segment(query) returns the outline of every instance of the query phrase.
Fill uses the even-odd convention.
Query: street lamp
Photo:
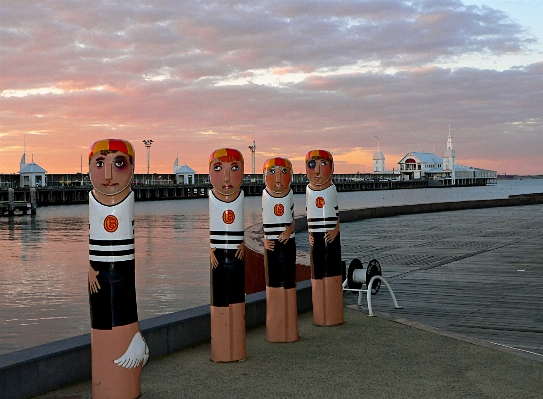
[[[153,140],[143,140],[143,142],[147,150],[147,173],[149,176],[150,170],[150,151]]]
[[[255,159],[256,143],[257,142],[253,141],[253,146],[249,146],[248,148],[249,148],[252,154],[252,173],[254,176],[255,172]]]

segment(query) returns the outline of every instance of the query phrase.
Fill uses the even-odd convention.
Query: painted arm
[[[291,235],[294,230],[294,221],[289,225],[285,226],[285,231],[282,232],[278,237],[279,242],[284,243],[288,242],[289,239]]]
[[[210,247],[210,262],[213,269],[215,269],[218,265],[219,263],[214,253],[215,249],[215,248]]]
[[[274,251],[274,248],[275,244],[273,240],[269,240],[266,238],[263,239],[264,248],[270,251]]]
[[[314,244],[314,238],[311,232],[309,232],[308,234],[309,240],[310,247],[311,246],[315,245]]]
[[[238,248],[235,254],[236,257],[241,260],[244,259],[245,251],[245,247],[244,240],[238,247]]]
[[[334,229],[330,230],[327,231],[324,236],[326,242],[329,243],[333,242],[334,240],[337,236],[340,230],[340,225],[339,218]]]
[[[88,276],[89,285],[90,291],[91,294],[99,292],[97,291],[101,288],[97,278],[97,276],[99,273],[99,271],[95,271],[89,263]]]

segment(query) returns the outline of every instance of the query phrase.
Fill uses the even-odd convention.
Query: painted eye
[[[272,176],[273,175],[275,174],[275,169],[270,169],[269,172]]]
[[[308,168],[313,169],[316,167],[316,163],[315,160],[309,160],[307,164]]]
[[[285,168],[283,168],[282,171],[283,174],[287,174],[288,172],[289,171]]]
[[[119,168],[123,168],[125,165],[125,160],[123,159],[119,159],[121,160],[115,160],[114,165],[115,163],[115,167]]]
[[[101,160],[97,161],[96,162],[96,166],[100,168],[104,166],[104,162]]]
[[[326,160],[322,160],[321,163],[322,166],[324,166],[328,164],[328,161]]]
[[[232,171],[236,171],[239,170],[239,165],[232,165],[231,169]]]
[[[220,165],[215,165],[214,167],[214,171],[218,171],[222,170],[222,166]]]

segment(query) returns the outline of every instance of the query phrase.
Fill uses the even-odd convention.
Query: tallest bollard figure
[[[89,175],[94,189],[89,195],[89,268],[88,273],[91,326],[92,399],[132,399],[140,396],[140,384],[141,370],[148,357],[148,349],[140,330],[137,312],[135,284],[134,225],[134,195],[131,189],[134,166],[134,148],[128,141],[116,139],[106,139],[95,142],[89,149]]]
[[[306,189],[306,204],[310,249],[312,280],[313,320],[315,325],[324,326],[330,326],[342,324],[344,320],[343,311],[343,302],[339,210],[336,186],[332,183],[333,167],[333,158],[330,152],[323,150],[314,150],[307,153],[306,158],[306,171],[309,183]]]
[[[244,175],[244,163],[242,154],[238,150],[227,148],[223,148],[213,152],[209,158],[209,174],[213,189],[209,191],[210,260],[211,274],[211,360],[215,362],[227,362],[240,361],[246,359],[245,296],[245,272],[244,257],[245,253],[244,238],[244,209],[243,204],[244,194],[241,188]]]

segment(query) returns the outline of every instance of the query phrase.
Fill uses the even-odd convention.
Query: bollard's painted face
[[[131,182],[133,175],[133,167],[130,161],[130,155],[118,151],[101,151],[92,155],[89,161],[89,172],[95,195],[99,199],[98,197],[116,197],[101,202],[116,203],[123,199],[129,194],[131,187]]]
[[[284,166],[272,166],[267,168],[265,174],[265,184],[267,189],[270,194],[274,194],[283,195],[288,193],[290,189],[290,185],[292,180],[292,175],[290,169]]]
[[[228,161],[215,158],[210,163],[209,172],[211,184],[213,185],[215,193],[219,199],[226,200],[231,196],[237,193],[242,185],[244,174],[244,169],[242,161],[231,159],[233,160]]]
[[[332,182],[331,179],[333,173],[332,162],[329,158],[314,157],[310,157],[306,162],[306,173],[311,185],[316,186],[321,186],[321,188],[325,188],[331,185]]]

